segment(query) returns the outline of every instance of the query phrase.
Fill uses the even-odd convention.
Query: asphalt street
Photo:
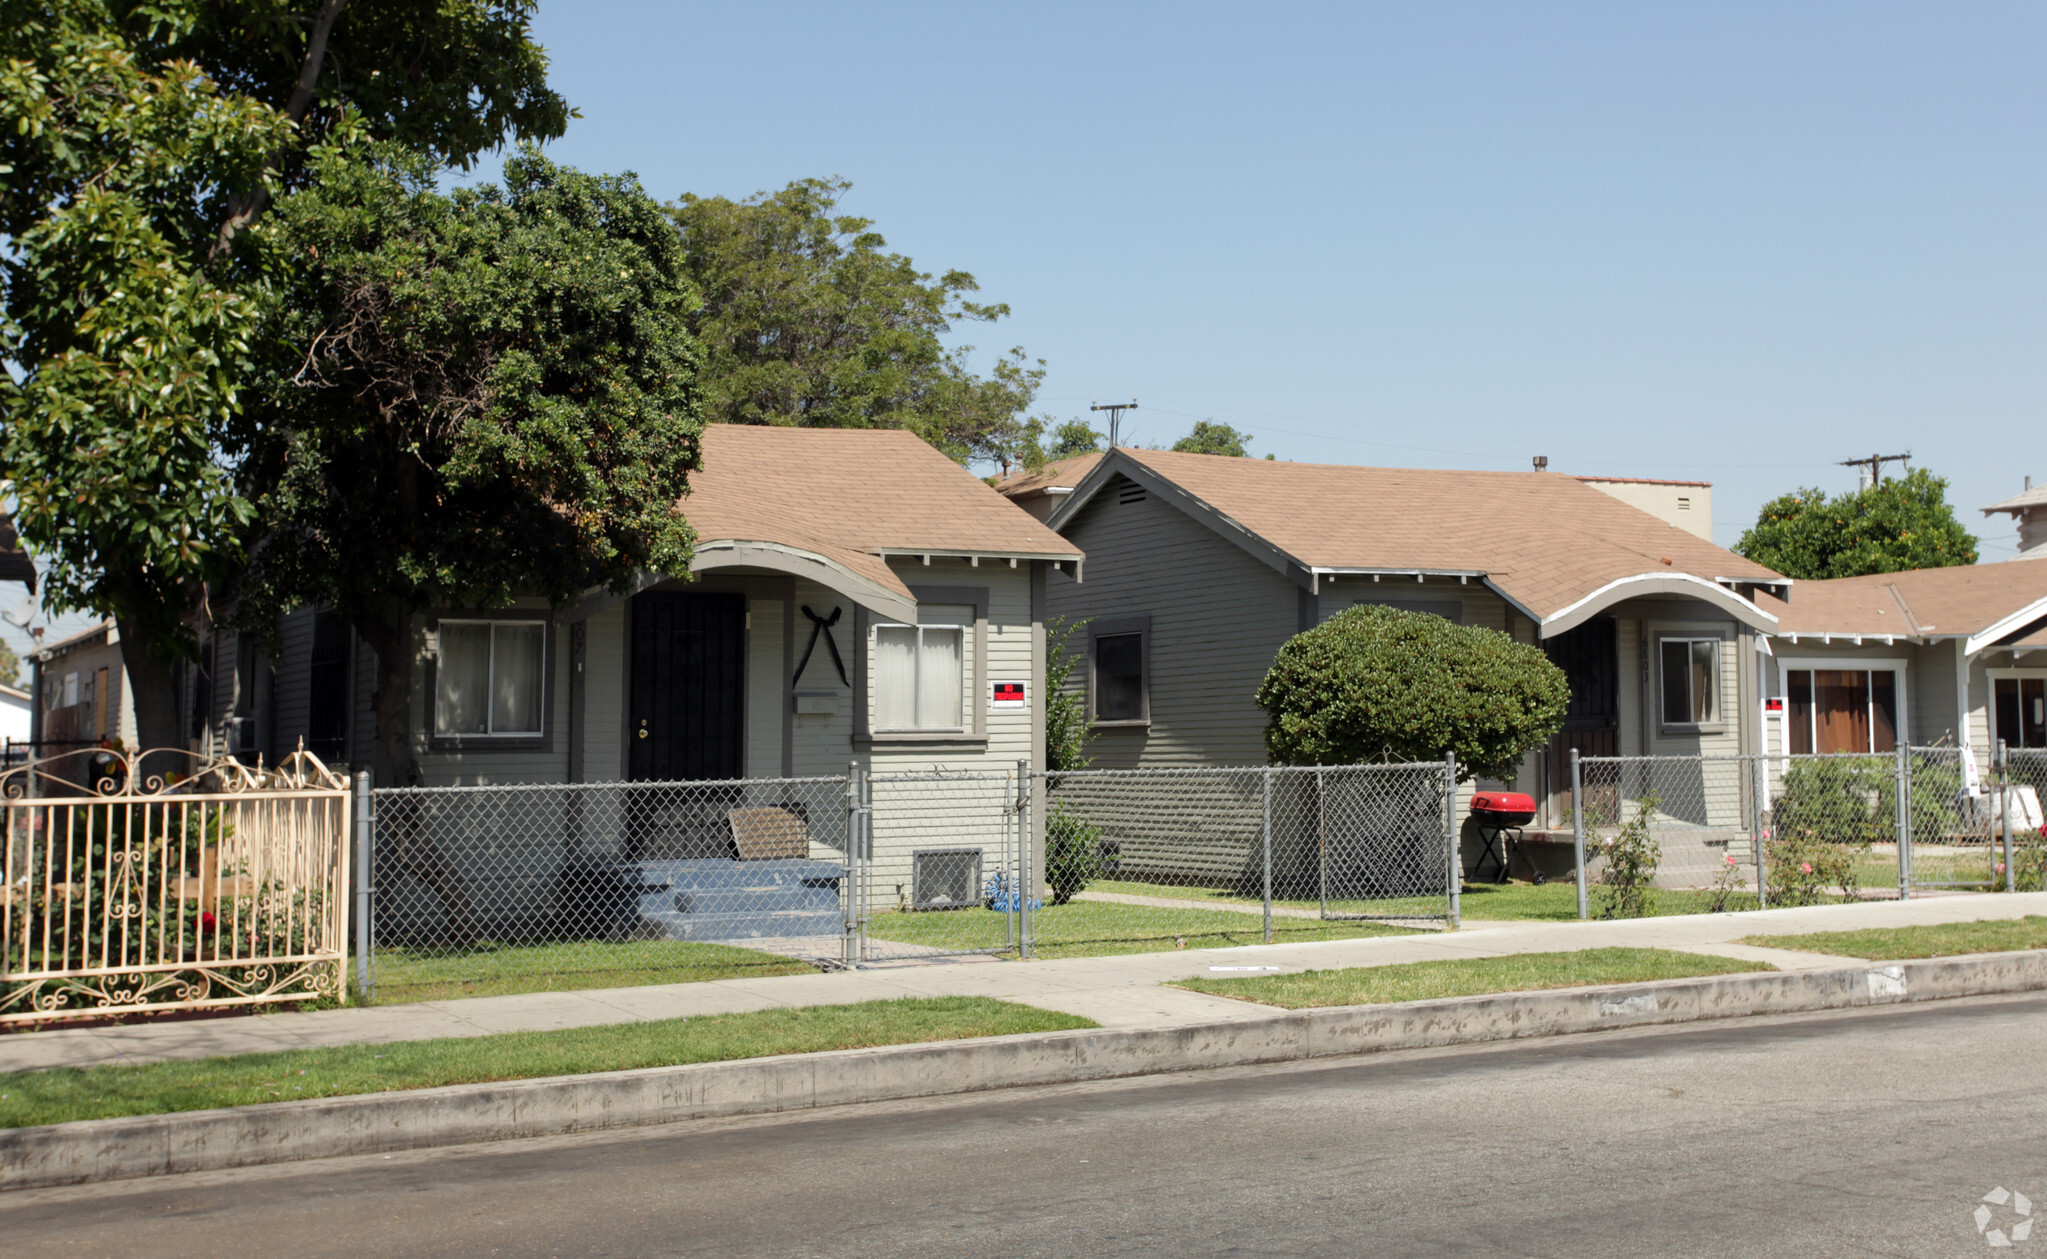
[[[1933,1256],[1995,1253],[1972,1212],[1993,1189],[2016,1190],[2047,1211],[2047,997],[2027,996],[1711,1024],[989,1094],[753,1119],[0,1196],[0,1255],[487,1255],[1096,1256],[1100,1255]],[[2008,1197],[1982,1228],[2010,1230],[2024,1219]],[[2003,1253],[2047,1252],[2047,1224]]]

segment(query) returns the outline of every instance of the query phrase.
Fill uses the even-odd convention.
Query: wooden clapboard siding
[[[1120,502],[1120,479],[1096,496],[1062,532],[1089,555],[1083,582],[1054,574],[1047,588],[1048,614],[1074,619],[1150,615],[1150,730],[1100,732],[1087,750],[1097,768],[1263,764],[1264,715],[1253,699],[1277,649],[1302,626],[1302,599],[1297,584],[1154,494],[1132,504]],[[1084,647],[1084,631],[1072,641]]]
[[[280,643],[271,695],[271,713],[265,738],[270,760],[274,763],[295,752],[308,731],[311,662],[316,611],[305,607],[278,618],[277,627]]]

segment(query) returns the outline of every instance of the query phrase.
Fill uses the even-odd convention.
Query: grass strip
[[[309,1049],[127,1066],[72,1068],[0,1074],[0,1128],[519,1079],[579,1074],[833,1050],[1096,1027],[1089,1019],[982,997],[910,998],[747,1012],[634,1024]]]
[[[570,941],[525,945],[482,944],[439,950],[378,947],[375,962],[375,994],[378,1005],[549,991],[563,991],[815,973],[817,968],[803,961],[739,947],[709,943],[657,940],[653,941]]]
[[[2027,916],[2022,918],[1888,928],[1745,937],[1738,942],[1754,946],[1813,952],[1878,961],[1888,961],[2047,948],[2047,917]]]
[[[1033,956],[1041,959],[1096,956],[1165,951],[1177,948],[1216,948],[1260,944],[1264,939],[1260,914],[1235,911],[1127,905],[1109,902],[1074,901],[1032,911]],[[1010,951],[1008,915],[980,908],[931,912],[898,912],[874,915],[867,924],[868,935],[875,939],[940,949]],[[1414,933],[1411,929],[1374,922],[1274,917],[1274,942],[1312,941]]]
[[[1174,987],[1292,1009],[1392,1003],[1509,992],[1626,983],[1776,969],[1765,964],[1652,948],[1608,948],[1589,950],[1441,960],[1381,966],[1308,971],[1290,975],[1176,981]]]

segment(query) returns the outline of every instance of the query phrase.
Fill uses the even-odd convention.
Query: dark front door
[[[1543,643],[1551,661],[1564,671],[1572,694],[1562,731],[1551,740],[1549,781],[1553,820],[1561,820],[1569,803],[1571,754],[1574,749],[1584,756],[1614,756],[1619,754],[1618,726],[1620,704],[1616,622],[1611,618],[1596,618]]]
[[[745,601],[741,594],[643,593],[632,599],[628,776],[635,781],[733,779],[743,776],[743,685],[745,670]]]

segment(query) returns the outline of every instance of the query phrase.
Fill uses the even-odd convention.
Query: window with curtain
[[[535,736],[542,734],[545,624],[533,621],[441,621],[435,684],[434,734],[444,737]]]
[[[1786,674],[1788,697],[1787,721],[1790,751],[1794,754],[1891,752],[1897,748],[1898,673],[1890,669],[1859,670],[1787,669]]]
[[[1996,678],[1992,686],[1996,727],[1995,738],[2014,748],[2047,748],[2047,678],[2039,677]]]
[[[975,619],[972,605],[927,605],[920,607],[918,625],[886,624],[876,625],[873,655],[873,683],[874,727],[877,731],[965,730],[966,642]]]
[[[1713,724],[1720,721],[1719,699],[1721,639],[1716,638],[1667,638],[1660,639],[1661,689],[1661,721],[1666,726]]]

